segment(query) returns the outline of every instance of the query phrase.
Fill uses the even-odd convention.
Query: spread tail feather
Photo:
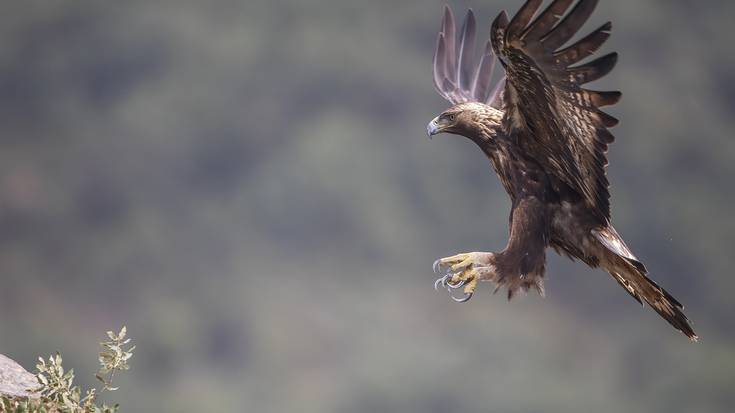
[[[644,265],[635,258],[616,231],[611,227],[598,231],[593,231],[593,235],[609,252],[601,264],[626,291],[641,304],[647,303],[663,318],[675,328],[683,333],[692,341],[698,341],[698,336],[694,331],[689,320],[683,312],[683,306],[665,290],[647,276],[647,271]]]

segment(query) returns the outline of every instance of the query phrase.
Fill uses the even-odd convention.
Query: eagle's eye
[[[453,114],[449,114],[445,117],[451,122],[454,122],[456,118],[456,115],[452,113]]]

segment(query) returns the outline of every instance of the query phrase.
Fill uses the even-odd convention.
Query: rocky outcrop
[[[0,396],[25,397],[34,397],[32,390],[39,387],[39,383],[34,375],[30,373],[17,363],[4,355],[0,354]]]

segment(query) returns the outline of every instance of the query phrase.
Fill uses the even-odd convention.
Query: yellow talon
[[[467,258],[465,259],[459,263],[452,266],[451,269],[454,271],[456,271],[469,266],[472,265],[472,261],[471,258]]]
[[[467,294],[473,294],[477,286],[477,282],[478,282],[476,277],[473,277],[465,287],[464,289],[464,293]]]
[[[435,281],[435,289],[440,284],[447,288],[450,292],[462,288],[465,295],[463,298],[451,297],[456,301],[461,302],[465,302],[471,298],[475,291],[480,279],[486,270],[486,263],[490,261],[487,256],[492,253],[462,253],[453,256],[439,259],[434,264],[434,271],[444,276]]]

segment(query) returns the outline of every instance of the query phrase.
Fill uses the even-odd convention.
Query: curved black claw
[[[474,293],[467,293],[469,294],[465,294],[465,296],[461,298],[458,298],[450,295],[453,301],[460,303],[464,303],[470,300],[472,297]]]

